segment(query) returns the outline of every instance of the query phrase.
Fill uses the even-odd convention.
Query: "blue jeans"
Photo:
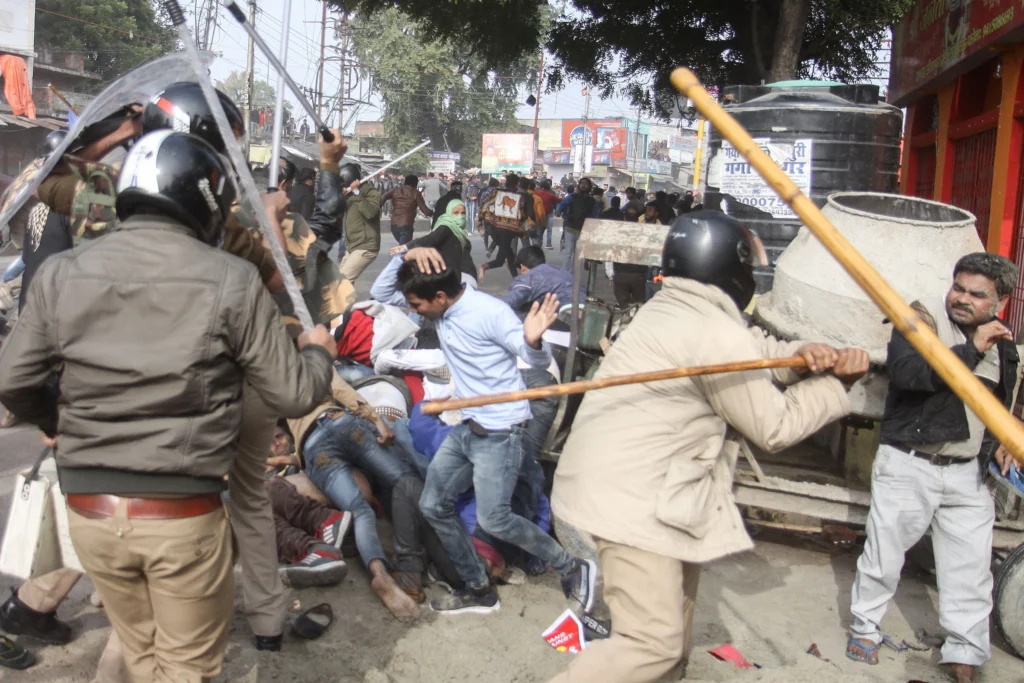
[[[523,461],[523,427],[516,426],[504,431],[493,431],[485,436],[476,436],[466,424],[456,426],[445,440],[429,467],[420,506],[424,515],[436,531],[462,579],[470,589],[483,589],[489,582],[487,572],[454,508],[456,499],[472,486],[476,497],[478,524],[482,530],[539,558],[563,575],[570,572],[574,565],[573,557],[537,525],[512,511],[511,501]]]
[[[376,430],[369,421],[347,414],[332,418],[325,416],[318,420],[317,425],[306,439],[302,449],[307,474],[312,482],[331,500],[335,507],[353,513],[356,542],[362,560],[368,566],[372,560],[378,560],[388,563],[377,532],[375,512],[361,492],[352,474],[352,469],[357,468],[365,474],[372,484],[389,491],[405,476],[415,474],[415,469],[404,455],[400,446],[386,447],[378,444]]]
[[[430,460],[424,455],[418,452],[414,446],[413,439],[409,426],[409,418],[395,418],[385,417],[395,436],[395,443],[403,449],[408,456],[409,460],[414,466],[420,478],[425,479]]]
[[[554,216],[553,212],[547,216],[546,235],[546,247],[552,247],[552,240],[553,226]]]
[[[574,272],[574,266],[576,246],[579,235],[563,229],[564,247],[562,252],[563,256],[563,269],[571,274]]]
[[[340,378],[350,385],[357,381],[373,375],[374,373],[372,368],[358,363],[347,363],[335,362],[335,370]]]
[[[528,231],[529,245],[532,246],[537,246],[539,247],[543,246],[544,228],[532,228]]]
[[[405,245],[413,239],[413,225],[404,226],[392,225],[391,230],[392,234],[400,246],[401,245]]]

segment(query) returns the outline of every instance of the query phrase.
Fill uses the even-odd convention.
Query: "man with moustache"
[[[939,621],[949,634],[942,648],[940,661],[960,683],[974,683],[977,668],[990,659],[989,627],[993,581],[990,569],[995,507],[984,481],[988,460],[994,458],[1002,468],[1011,457],[899,331],[893,330],[886,357],[890,386],[881,427],[881,441],[872,470],[871,504],[864,551],[858,561],[851,602],[852,622],[846,655],[856,661],[877,665],[881,636],[880,623],[898,584],[905,553],[931,528],[939,590]],[[996,317],[1005,309],[1017,280],[1017,267],[1006,257],[983,252],[966,255],[955,265],[952,286],[945,298],[913,302],[912,307],[947,346],[1010,408],[1019,360],[1011,331]]]

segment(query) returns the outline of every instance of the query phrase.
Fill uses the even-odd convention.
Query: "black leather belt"
[[[915,450],[915,449],[899,444],[887,444],[891,447],[908,455],[925,460],[938,467],[945,467],[951,465],[962,464],[974,460],[974,458],[967,457],[967,458],[955,456],[936,455]]]

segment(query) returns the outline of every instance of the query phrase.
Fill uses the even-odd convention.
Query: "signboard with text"
[[[720,153],[722,157],[720,189],[722,193],[731,195],[739,202],[769,213],[776,218],[796,218],[795,213],[776,193],[728,141],[723,141]],[[812,158],[812,139],[806,139],[773,143],[770,138],[755,138],[755,142],[782,168],[803,194],[809,196],[811,192]]]
[[[454,173],[457,165],[461,159],[461,154],[457,153],[441,151],[428,151],[429,171],[436,173]]]
[[[619,162],[613,162],[613,167],[622,169],[637,173],[655,173],[667,175],[671,174],[672,168],[671,162],[653,159],[631,159],[633,158]]]
[[[482,150],[481,173],[499,173],[503,170],[519,172],[529,172],[532,168],[534,160],[534,136],[530,134],[483,134],[482,139]]]
[[[543,163],[551,165],[567,165],[571,163],[571,149],[554,149],[552,150],[544,150],[542,154]]]
[[[903,17],[893,31],[892,66],[890,77],[888,100],[898,106],[909,104],[909,96],[957,64],[1003,38],[1009,32],[1024,25],[1024,7],[1020,0],[917,0],[914,5]]]
[[[617,159],[625,160],[627,151],[628,130],[620,119],[588,119],[585,127],[582,119],[567,119],[562,121],[562,147],[577,149],[584,145],[593,151],[592,164],[609,163],[598,161],[597,156],[600,151],[607,151],[607,158],[613,161]]]

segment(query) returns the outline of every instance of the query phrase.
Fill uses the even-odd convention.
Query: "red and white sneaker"
[[[340,549],[345,536],[352,524],[353,516],[350,511],[332,513],[317,530],[316,537],[324,543],[332,546],[337,549]]]
[[[301,588],[315,586],[330,586],[341,582],[347,574],[347,565],[336,548],[325,544],[314,544],[306,556],[293,564],[281,566],[279,570],[283,582],[287,585],[294,588]]]

